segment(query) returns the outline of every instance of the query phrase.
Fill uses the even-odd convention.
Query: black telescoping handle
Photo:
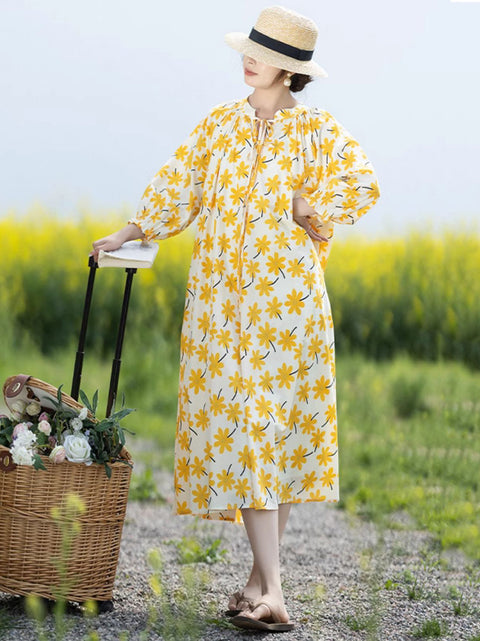
[[[86,334],[90,310],[96,271],[98,266],[93,256],[89,256],[89,264],[90,269],[84,305],[82,321],[79,338],[78,349],[77,349],[71,390],[71,397],[78,401],[83,364],[85,341]]]
[[[112,365],[112,370],[107,404],[106,413],[106,417],[110,416],[115,403],[116,398],[120,371],[122,350],[126,324],[129,303],[133,278],[137,270],[136,268],[125,268],[127,273],[122,307],[119,325],[117,335],[117,340],[115,354]]]

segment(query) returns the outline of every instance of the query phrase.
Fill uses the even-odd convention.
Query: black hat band
[[[300,61],[308,61],[312,59],[314,51],[306,50],[295,47],[272,38],[258,31],[253,27],[248,38],[259,44],[277,52]]]

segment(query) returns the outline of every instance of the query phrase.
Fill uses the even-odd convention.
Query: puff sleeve
[[[357,141],[350,134],[335,118],[326,112],[328,116],[319,129],[319,139],[312,172],[314,179],[308,182],[300,194],[315,211],[320,223],[332,222],[347,224],[353,224],[371,208],[379,198],[380,192],[375,170]]]
[[[128,222],[136,224],[143,232],[147,240],[161,240],[177,234],[191,224],[201,210],[203,194],[203,187],[211,153],[209,147],[210,113],[199,123],[187,138],[155,175],[145,190],[135,214]]]

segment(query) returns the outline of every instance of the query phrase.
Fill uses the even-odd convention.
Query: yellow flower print
[[[303,433],[308,434],[312,433],[314,431],[316,424],[316,419],[315,421],[316,414],[312,415],[313,414],[304,414],[303,416],[303,420],[300,425],[300,427]]]
[[[315,359],[318,363],[317,354],[321,352],[320,351],[323,345],[323,341],[321,340],[319,336],[315,336],[310,340],[308,350],[308,354],[311,359]]]
[[[198,394],[200,390],[205,391],[206,382],[201,369],[196,369],[191,371],[189,379],[189,386],[193,389],[195,394]]]
[[[225,301],[227,302],[222,303],[222,313],[225,318],[226,322],[231,321],[235,318],[236,314],[236,308],[234,304],[230,301]]]
[[[230,197],[231,201],[234,206],[238,206],[239,204],[243,203],[243,199],[245,196],[246,191],[245,187],[242,186],[238,188],[232,188],[230,191]]]
[[[293,482],[291,483],[282,483],[280,493],[280,503],[286,503],[291,502],[292,498],[292,489],[291,487]]]
[[[241,128],[243,129],[237,129],[235,133],[236,133],[236,144],[242,146],[247,144],[251,137],[250,129],[246,128]]]
[[[234,474],[230,469],[231,465],[227,470],[223,469],[221,473],[217,473],[218,482],[217,483],[218,487],[224,492],[226,492],[233,489],[235,481],[234,480]]]
[[[195,456],[194,461],[190,463],[190,469],[192,476],[196,476],[198,478],[206,474],[206,471],[202,460]]]
[[[273,474],[269,473],[267,474],[263,468],[262,467],[259,471],[257,478],[260,489],[262,493],[263,493],[271,487],[272,483],[271,479]]]
[[[209,416],[205,408],[201,408],[194,416],[196,422],[195,424],[197,429],[201,429],[203,431],[208,427],[209,423]]]
[[[224,397],[220,396],[220,392],[216,395],[214,394],[210,396],[210,409],[214,416],[218,416],[224,412],[226,406]]]
[[[274,140],[268,145],[268,150],[274,157],[279,153],[284,151],[285,143],[282,141],[278,140]]]
[[[327,411],[325,414],[326,419],[328,423],[333,424],[336,422],[336,405],[331,403],[328,407]]]
[[[300,400],[304,402],[308,402],[310,390],[310,386],[308,382],[306,382],[306,383],[299,386],[298,396]]]
[[[282,170],[287,172],[290,170],[292,162],[290,157],[284,155],[280,158],[279,163],[279,165]]]
[[[336,426],[335,425],[332,429],[332,430],[330,433],[330,441],[333,446],[337,446],[338,444],[338,435]]]
[[[233,437],[228,428],[219,428],[215,434],[214,439],[214,447],[218,449],[220,454],[222,454],[226,451],[231,452],[232,450],[232,445],[234,441]]]
[[[261,425],[263,424],[256,422],[258,423],[253,423],[249,432],[249,435],[251,439],[255,442],[259,441],[260,442],[262,441],[265,436],[265,427]]]
[[[295,313],[300,314],[302,309],[305,305],[303,301],[306,297],[302,297],[302,292],[295,289],[290,293],[286,296],[287,300],[285,304],[288,308],[288,313],[291,314]]]
[[[303,263],[303,258],[301,259],[289,259],[288,264],[287,272],[291,274],[295,279],[305,273],[305,267]]]
[[[326,496],[322,495],[321,491],[318,489],[309,493],[309,500],[312,501],[322,502],[326,500]]]
[[[331,381],[322,376],[316,380],[313,389],[315,399],[320,398],[322,402],[324,401],[329,392],[331,385]]]
[[[260,345],[268,349],[270,347],[274,349],[274,343],[276,339],[276,328],[271,326],[267,321],[263,326],[259,326],[257,334],[257,338]]]
[[[233,173],[232,173],[227,170],[226,170],[220,175],[219,180],[219,184],[220,190],[227,188],[232,184]]]
[[[324,443],[325,439],[325,431],[320,429],[316,429],[312,434],[310,441],[315,450],[322,444]]]
[[[243,162],[238,163],[236,167],[236,174],[237,178],[247,178],[249,175],[249,165],[245,162],[241,161]]]
[[[313,364],[308,365],[307,361],[302,360],[298,360],[298,368],[297,375],[300,380],[303,380],[308,374]]]
[[[267,236],[262,236],[256,240],[255,243],[255,248],[257,252],[257,257],[260,253],[263,257],[270,249],[270,241]]]
[[[305,329],[305,334],[306,336],[310,336],[313,332],[315,327],[315,319],[311,316],[306,319],[304,327]],[[320,342],[323,343],[323,341]]]
[[[276,379],[280,382],[278,384],[280,388],[285,387],[289,389],[294,382],[295,372],[292,371],[290,366],[284,363],[277,369],[278,375],[277,373]]]
[[[266,311],[271,319],[276,317],[281,319],[281,314],[282,304],[276,296],[268,301],[266,305]]]
[[[258,284],[254,288],[260,292],[258,293],[262,296],[269,295],[273,288],[274,283],[270,281],[269,277],[260,277],[258,281]]]
[[[283,270],[285,269],[286,259],[285,257],[281,255],[277,252],[271,254],[267,260],[267,265],[269,273],[271,273],[277,276],[279,272],[285,277]]]
[[[237,215],[238,217],[236,210],[232,208],[233,209],[223,210],[223,219],[226,226],[230,226],[234,225],[237,221]]]
[[[269,200],[265,197],[258,195],[255,199],[255,208],[257,212],[263,213],[267,211],[270,205],[270,204]]]
[[[243,479],[238,479],[235,485],[235,490],[236,496],[237,496],[242,499],[245,500],[248,494],[251,490],[247,477]]]
[[[224,363],[221,360],[220,354],[218,353],[210,355],[210,361],[208,369],[211,375],[212,379],[218,376],[222,376],[222,371],[224,367]]]
[[[209,493],[208,486],[203,486],[197,483],[196,489],[192,493],[193,497],[193,501],[197,504],[200,510],[207,509]]]
[[[278,460],[278,467],[281,471],[285,472],[286,471],[287,463],[287,453],[284,451],[279,455]]]
[[[189,475],[189,467],[188,462],[186,457],[183,457],[178,459],[176,468],[176,472],[179,478],[183,478],[186,481],[188,481]]]
[[[241,408],[239,403],[229,403],[227,407],[226,416],[227,420],[232,422],[238,425],[238,421],[241,416]]]
[[[323,475],[320,480],[321,480],[323,486],[332,485],[333,483],[333,479],[337,476],[334,471],[333,467],[330,467],[327,472],[326,470]]]
[[[243,385],[242,387],[247,396],[248,397],[254,393],[256,388],[256,383],[252,375],[249,377],[245,377],[242,379]],[[244,409],[244,416],[247,417],[249,408],[247,405]]]
[[[208,460],[206,459],[213,461],[215,460],[213,456],[212,449],[212,445],[210,441],[209,441],[203,451],[204,451],[205,456],[205,460]]]
[[[271,444],[268,441],[265,445],[260,448],[260,457],[265,465],[269,463],[273,463],[275,462],[275,458],[274,457],[275,451]]]
[[[256,471],[257,461],[257,456],[254,450],[245,445],[242,451],[240,451],[238,457],[238,461],[243,468],[246,468],[254,472]]]
[[[208,344],[201,344],[197,346],[196,352],[197,358],[199,362],[206,363],[207,361],[208,354],[209,350],[209,348]]]
[[[272,393],[273,393],[273,389],[274,379],[271,374],[267,371],[260,376],[259,385],[263,391],[268,391]]]
[[[331,347],[327,345],[325,345],[324,350],[321,355],[323,360],[326,365],[333,360],[333,351]]]
[[[291,330],[285,330],[280,332],[280,337],[278,341],[279,345],[281,346],[283,351],[291,351],[295,347],[297,340],[295,334],[296,327]]]
[[[220,329],[217,334],[216,340],[221,347],[223,347],[227,352],[233,339],[230,330],[222,329]]]
[[[177,439],[179,446],[179,448],[184,451],[188,451],[190,448],[189,449],[190,441],[190,436],[188,432],[186,431],[182,431],[178,434]]]
[[[267,191],[265,195],[267,195],[271,193],[275,194],[278,192],[280,185],[280,180],[279,176],[274,176],[272,177],[267,179],[265,182],[266,187],[268,191]]]
[[[235,372],[232,376],[229,376],[229,387],[233,389],[234,395],[232,399],[237,395],[237,393],[241,392],[243,387],[243,383],[241,374],[239,372]]]
[[[164,195],[155,191],[154,192],[150,198],[150,201],[155,208],[159,209],[163,209],[164,205],[165,207],[166,200]]]
[[[256,409],[260,417],[263,417],[267,419],[271,417],[271,413],[273,409],[272,402],[267,399],[262,394],[256,401]]]
[[[325,466],[326,464],[331,462],[333,454],[331,453],[329,448],[325,447],[323,447],[321,451],[317,456],[317,459],[321,465]]]
[[[306,490],[307,491],[314,487],[318,480],[317,474],[313,471],[305,474],[301,481],[302,486],[302,490]]]
[[[331,156],[333,152],[333,148],[335,143],[335,138],[324,138],[321,143],[321,148],[322,154],[326,155]]]
[[[249,362],[251,363],[253,370],[260,370],[265,366],[264,360],[267,355],[266,353],[262,354],[261,350],[253,350],[250,357]],[[252,392],[254,390],[254,386],[253,388]]]
[[[287,196],[286,194],[282,194],[276,198],[274,208],[274,212],[281,215],[285,212],[287,213],[291,210],[292,206],[292,201],[291,197]]]

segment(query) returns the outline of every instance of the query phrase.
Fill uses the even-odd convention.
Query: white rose
[[[83,407],[80,411],[78,417],[82,421],[86,419],[88,414],[88,409],[85,407]]]
[[[20,431],[17,436],[14,442],[15,446],[30,448],[37,439],[36,435],[28,429],[23,429],[25,430]]]
[[[73,435],[67,435],[64,440],[64,446],[67,459],[72,462],[81,463],[91,463],[90,455],[91,453],[91,448],[86,437],[82,434],[75,434]]]
[[[30,415],[31,416],[35,416],[39,414],[41,410],[41,406],[39,402],[35,401],[33,401],[27,405],[25,409],[26,413]]]
[[[38,429],[46,435],[49,436],[51,433],[51,426],[49,422],[45,420],[43,420],[38,423]]]
[[[75,417],[70,420],[70,425],[73,430],[78,432],[82,429],[83,425],[82,421],[79,417]]]
[[[14,462],[18,465],[33,465],[33,455],[31,450],[26,447],[22,445],[18,445],[15,443],[11,449],[12,458]]]

